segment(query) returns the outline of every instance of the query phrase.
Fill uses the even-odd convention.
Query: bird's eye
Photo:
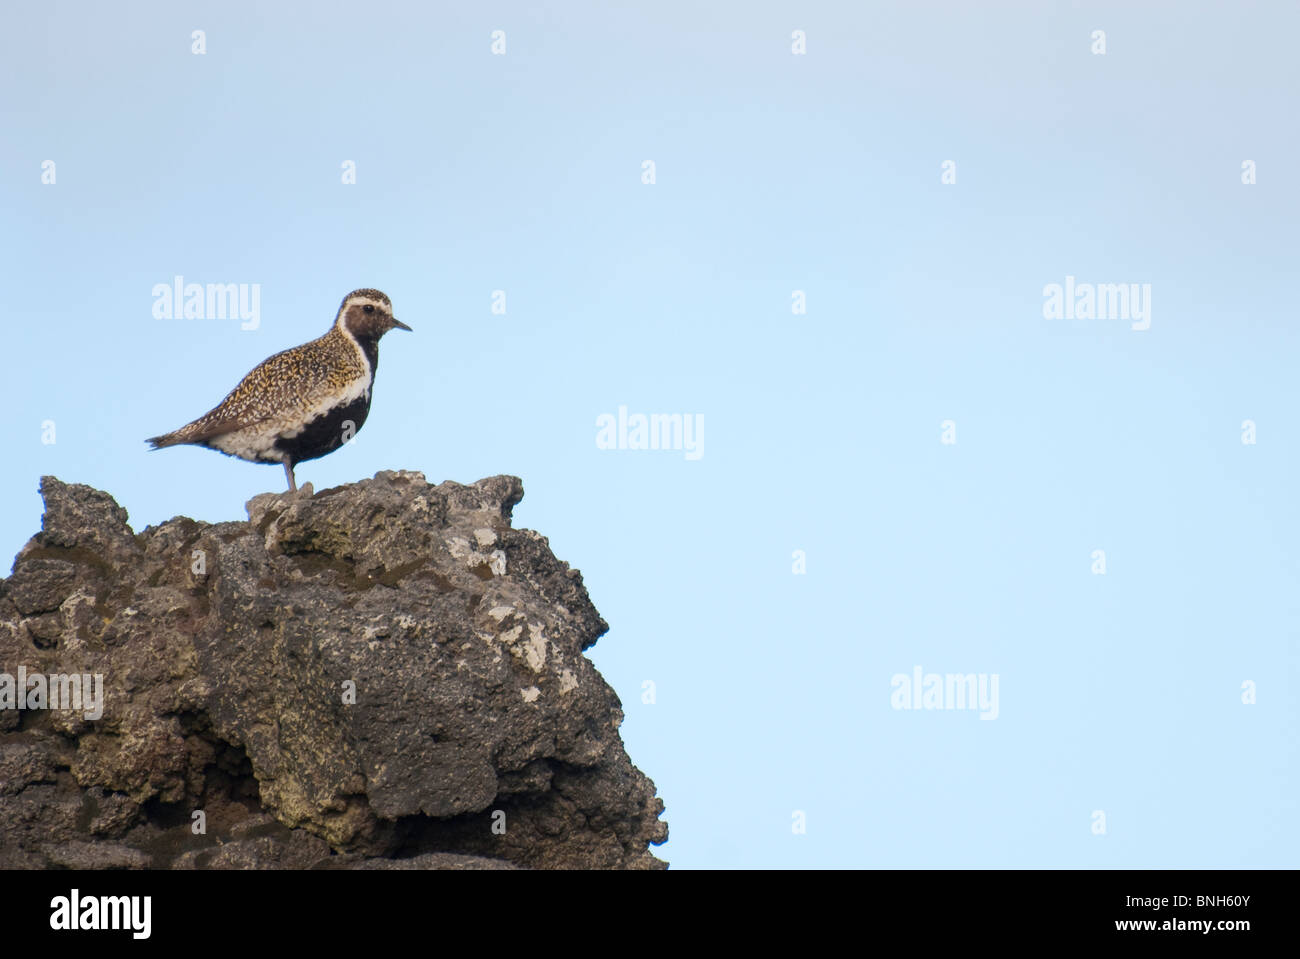
[[[375,309],[373,305],[367,304],[363,307],[364,312],[369,314],[374,312]]]

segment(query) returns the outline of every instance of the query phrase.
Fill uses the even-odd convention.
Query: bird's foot
[[[313,497],[314,491],[312,484],[309,482],[292,489],[286,490],[277,494],[262,494],[265,495],[273,495],[277,497],[290,500],[309,499]]]

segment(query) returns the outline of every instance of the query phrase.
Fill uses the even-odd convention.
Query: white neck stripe
[[[373,378],[373,370],[370,364],[369,359],[353,333],[349,330],[344,319],[341,315],[336,325],[355,349],[360,360],[367,373],[367,380]]]

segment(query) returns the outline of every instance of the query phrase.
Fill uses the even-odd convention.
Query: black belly
[[[367,418],[370,402],[368,396],[363,396],[351,403],[331,410],[309,423],[299,435],[291,439],[278,439],[275,444],[276,449],[288,454],[293,465],[324,456],[342,446],[350,436],[359,431]],[[345,438],[345,426],[349,421],[352,425]]]

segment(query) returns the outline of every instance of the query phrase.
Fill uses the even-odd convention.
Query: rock
[[[247,504],[248,521],[212,525],[181,517],[134,534],[126,513],[106,493],[46,476],[44,528],[21,550],[9,579],[0,580],[0,674],[84,677],[86,697],[73,708],[0,709],[0,868],[513,868],[664,868],[648,849],[668,837],[655,787],[627,757],[617,730],[623,717],[618,698],[582,653],[607,630],[575,570],[555,558],[543,536],[511,527],[511,511],[524,495],[520,479],[504,476],[432,487],[419,472],[382,472],[369,480],[316,493],[260,495]],[[96,715],[92,676],[102,676],[101,714]]]
[[[59,844],[48,844],[45,849],[49,866],[74,869],[106,869],[149,868],[150,858],[147,853],[119,843],[101,842],[70,841]]]
[[[457,870],[485,870],[518,869],[514,865],[503,860],[443,853],[433,853],[402,859],[371,859],[345,868],[365,870],[407,870],[430,869]]]

